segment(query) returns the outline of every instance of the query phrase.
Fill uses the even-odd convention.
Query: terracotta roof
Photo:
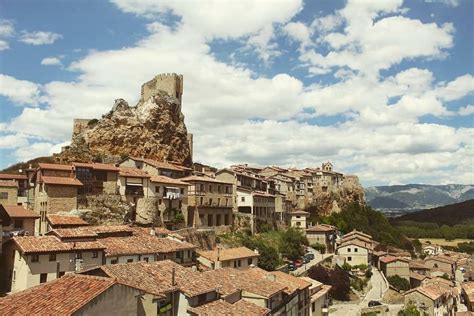
[[[143,235],[135,235],[127,237],[111,237],[101,238],[100,241],[106,248],[105,252],[107,256],[130,255],[137,254],[145,254],[168,253],[179,251],[196,249],[196,246],[186,242],[181,242],[168,238],[161,238],[154,236],[142,234]]]
[[[189,186],[190,184],[186,182],[184,182],[178,179],[175,179],[168,177],[160,175],[159,176],[155,175],[151,177],[151,182],[162,183],[168,184],[179,185]]]
[[[299,210],[291,212],[288,214],[293,215],[309,215],[310,213],[305,211]]]
[[[21,237],[14,237],[13,240],[18,246],[23,253],[31,253],[54,252],[72,252],[78,250],[97,250],[106,248],[102,244],[96,241],[84,242],[63,242],[55,236],[25,236]]]
[[[373,248],[372,244],[356,239],[352,239],[350,240],[344,241],[340,244],[339,244],[337,248],[341,248],[346,246],[355,245],[364,248],[368,250],[373,250]]]
[[[189,170],[193,170],[191,169],[181,165],[174,164],[167,162],[162,162],[151,159],[139,159],[142,161],[155,167],[159,169],[163,169],[179,171]]]
[[[15,181],[14,181],[4,180],[6,181],[0,180],[0,186],[3,187],[18,187],[18,183]]]
[[[120,168],[112,164],[96,163],[87,163],[77,162],[73,162],[73,166],[75,167],[90,168],[97,170],[112,171],[118,171],[121,169]]]
[[[181,181],[188,182],[207,182],[216,183],[227,184],[232,185],[233,183],[232,182],[228,182],[217,180],[217,179],[205,176],[199,176],[193,175],[184,178],[180,178]]]
[[[369,243],[373,243],[374,241],[371,239],[361,235],[351,235],[346,237],[346,235],[343,235],[339,242],[342,243],[346,242],[347,241],[354,240],[354,239]]]
[[[288,287],[275,281],[271,281],[265,277],[267,272],[259,268],[256,267],[242,270],[232,268],[226,268],[204,272],[206,279],[218,289],[220,293],[226,296],[234,293],[240,290],[244,290],[248,292],[263,296],[268,298],[278,293],[278,292],[286,290]]]
[[[412,269],[417,269],[430,270],[430,267],[426,266],[422,261],[418,261],[412,260],[409,263],[409,268]]]
[[[380,258],[379,257],[379,261],[380,261],[386,264],[391,263],[397,261],[402,261],[408,263],[408,260],[404,258],[400,257],[398,257],[390,255],[387,255]]]
[[[328,232],[337,230],[338,229],[334,226],[326,224],[317,224],[317,225],[310,227],[306,229],[306,232]]]
[[[191,315],[202,316],[229,315],[238,315],[242,316],[253,315],[258,316],[269,315],[271,311],[270,309],[258,306],[254,304],[243,299],[240,300],[232,304],[227,302],[223,300],[218,300],[196,307],[189,307],[188,311]]]
[[[135,230],[135,228],[127,225],[95,225],[97,226],[92,226],[76,228],[77,229],[85,229],[90,230],[100,235],[102,234],[119,233],[125,233],[132,234]]]
[[[434,256],[426,258],[425,257],[425,262],[430,261],[437,261],[446,263],[451,264],[457,263],[455,262],[457,261],[453,259],[445,256]]]
[[[106,265],[81,272],[84,274],[94,273],[94,271],[100,270],[110,277],[115,279],[120,283],[135,287],[153,295],[160,296],[168,292],[178,290],[182,291],[186,296],[191,297],[205,293],[215,291],[215,288],[209,285],[207,281],[200,272],[194,271],[190,268],[186,268],[170,260],[164,260],[149,263],[145,262],[140,262],[121,264]],[[173,286],[172,279],[173,269],[175,274],[175,283]]]
[[[272,275],[275,276],[275,281],[283,285],[286,285],[288,288],[287,292],[292,293],[298,290],[303,290],[311,286],[311,283],[301,278],[285,273],[281,271],[275,271],[271,272],[268,272],[268,275]]]
[[[77,311],[116,283],[113,279],[100,277],[71,274],[66,274],[65,276],[47,283],[42,284],[38,286],[0,298],[0,314],[5,315],[70,315]]]
[[[3,208],[10,218],[37,218],[41,217],[38,214],[31,210],[26,209],[21,206],[4,205],[0,205],[1,208]]]
[[[216,263],[218,254],[219,252],[219,261],[223,261],[246,258],[256,257],[260,256],[259,254],[246,247],[237,247],[235,248],[221,249],[218,251],[217,249],[206,251],[198,251],[197,253],[201,256],[210,260]]]
[[[147,178],[149,178],[152,176],[147,173],[147,172],[137,168],[129,167],[120,167],[119,175],[125,177]]]
[[[468,296],[469,300],[471,303],[474,302],[474,281],[470,282],[466,282],[462,284],[462,289],[464,293]]]
[[[353,235],[357,235],[362,236],[369,239],[372,239],[372,236],[368,234],[362,232],[360,231],[354,230],[342,236],[342,238],[348,237]]]
[[[26,180],[27,178],[27,176],[22,174],[14,174],[0,173],[0,179],[2,180],[7,179],[7,180],[11,179],[20,180]]]
[[[416,291],[429,298],[434,301],[435,300],[443,296],[443,295],[447,295],[451,294],[451,289],[447,286],[440,284],[431,284],[427,285],[421,286],[404,293],[404,297],[405,296],[415,291]]]
[[[90,225],[85,221],[77,216],[68,216],[64,215],[50,214],[51,215],[47,215],[47,221],[53,226],[59,225],[70,226],[81,226]]]
[[[43,163],[39,163],[38,165],[40,169],[55,170],[60,170],[71,171],[72,169],[72,165],[57,164]]]
[[[415,279],[419,281],[422,281],[428,277],[429,276],[423,275],[415,272],[411,272],[409,273],[410,277],[411,278]]]
[[[73,238],[97,238],[98,234],[89,229],[64,228],[56,228],[49,232],[48,231],[48,235],[54,234],[55,235],[62,239]]]
[[[66,177],[60,177],[46,176],[42,176],[41,179],[45,184],[56,185],[78,186],[82,186],[83,184],[78,179]]]

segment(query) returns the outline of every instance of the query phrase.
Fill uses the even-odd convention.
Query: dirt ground
[[[444,239],[438,239],[434,238],[430,239],[419,238],[420,242],[424,243],[428,241],[432,243],[430,244],[435,244],[441,246],[453,246],[455,247],[459,244],[457,243],[465,242],[469,242],[474,241],[474,240],[470,239],[456,239],[449,241],[448,241]]]
[[[382,302],[388,304],[403,304],[404,302],[404,300],[403,295],[391,289],[387,290],[383,297]]]

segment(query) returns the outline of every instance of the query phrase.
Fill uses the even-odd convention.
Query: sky
[[[1,0],[0,5],[0,169],[21,161],[56,152],[70,141],[73,118],[98,118],[112,108],[115,99],[123,98],[133,105],[138,101],[141,84],[161,73],[178,73],[184,76],[183,112],[188,131],[194,134],[194,161],[222,167],[238,163],[292,167],[317,167],[324,161],[332,161],[337,171],[358,175],[364,186],[416,183],[439,184],[457,183],[474,184],[474,91],[473,38],[474,0],[389,1],[340,0],[295,1],[157,1],[151,0],[71,1]]]

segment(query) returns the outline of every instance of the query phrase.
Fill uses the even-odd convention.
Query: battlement
[[[181,107],[182,96],[183,90],[183,75],[179,75],[175,73],[167,73],[163,74],[159,74],[149,81],[143,84],[141,88],[141,102],[145,101],[152,96],[158,93],[158,91],[163,91],[177,98]]]
[[[89,123],[92,120],[90,119],[74,119],[73,122],[73,135],[76,135],[80,133],[85,129],[87,128]]]

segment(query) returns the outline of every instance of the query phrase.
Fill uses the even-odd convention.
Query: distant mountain
[[[396,215],[452,204],[462,202],[470,199],[474,199],[474,185],[461,185],[459,184],[439,185],[409,184],[405,185],[381,186],[369,187],[365,189],[366,200],[368,205],[374,208],[390,215]]]
[[[442,225],[448,225],[465,224],[470,221],[474,220],[474,199],[458,203],[444,206],[420,211],[413,212],[402,216],[395,219],[397,221],[412,221],[424,223],[430,222],[431,223],[436,223],[441,226]]]

